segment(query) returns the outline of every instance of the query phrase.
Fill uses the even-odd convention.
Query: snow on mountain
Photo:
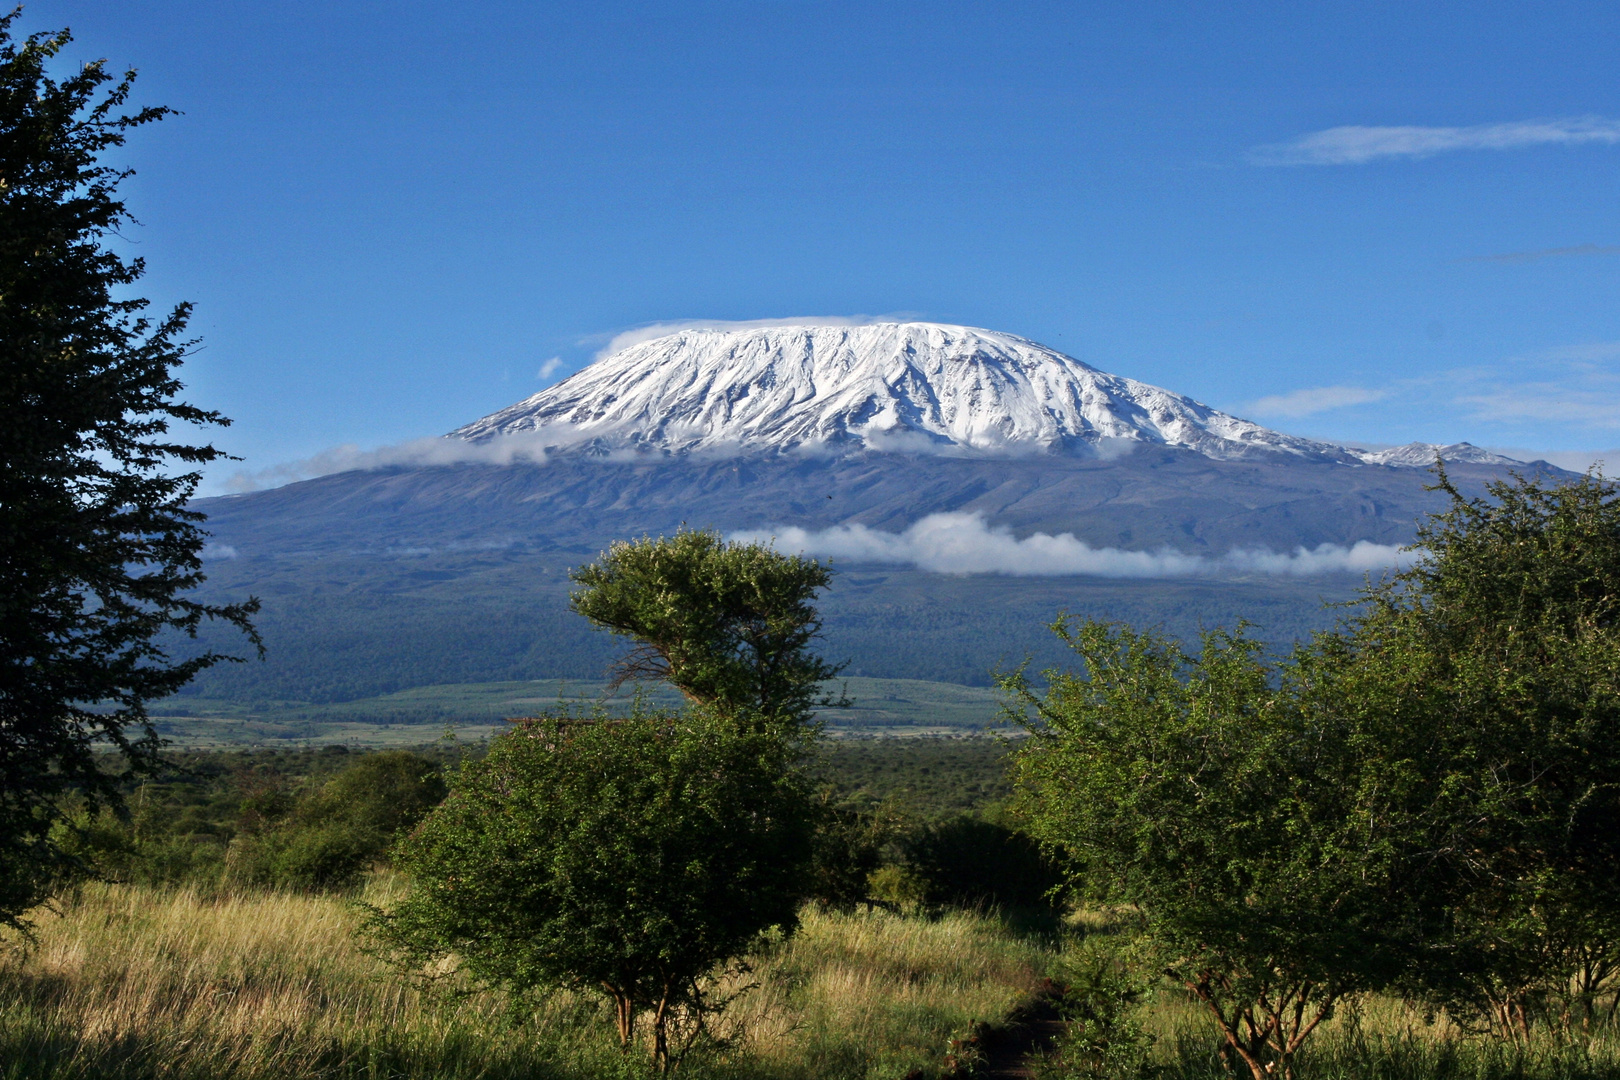
[[[1406,445],[1375,451],[1348,448],[1349,452],[1365,463],[1406,467],[1426,468],[1435,464],[1437,457],[1449,464],[1517,465],[1525,463],[1483,449],[1466,442],[1445,445],[1429,443],[1415,442]]]
[[[449,434],[476,442],[500,435],[532,435],[545,447],[675,452],[729,448],[776,449],[856,447],[967,453],[1067,448],[1107,453],[1136,443],[1188,448],[1215,459],[1232,459],[1274,454],[1351,464],[1373,461],[1368,453],[1279,433],[1170,391],[1107,373],[1040,344],[1007,333],[943,324],[911,322],[844,326],[809,325],[687,330],[624,348],[529,398]],[[1416,464],[1399,456],[1410,448],[1377,453],[1393,457],[1378,464]]]

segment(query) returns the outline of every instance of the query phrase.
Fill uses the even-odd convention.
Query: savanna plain
[[[639,1077],[652,1069],[643,1053],[622,1053],[601,999],[568,991],[515,999],[453,980],[408,979],[369,949],[361,929],[367,905],[386,906],[409,886],[368,838],[333,844],[333,828],[364,834],[364,820],[330,821],[330,797],[403,752],[425,766],[450,769],[480,748],[444,742],[415,750],[293,749],[171,752],[164,775],[131,783],[131,819],[81,822],[117,880],[84,884],[33,915],[33,936],[6,942],[0,986],[0,1074],[10,1078],[418,1078]],[[1131,919],[1119,912],[1043,902],[1037,888],[1042,876],[1006,825],[1009,741],[983,737],[851,738],[823,744],[816,769],[828,798],[878,824],[871,902],[842,910],[809,903],[794,934],[764,939],[727,989],[743,991],[713,1025],[714,1038],[679,1066],[688,1077],[795,1078],[1229,1076],[1219,1040],[1191,995],[1141,967]],[[1294,1063],[1306,1077],[1599,1077],[1620,1075],[1612,991],[1593,1022],[1540,1025],[1518,1040],[1483,1035],[1431,1008],[1384,994],[1346,1000]],[[1068,1021],[1065,1035],[1011,1058],[986,1052],[999,1037],[1015,1036],[1032,1000]]]

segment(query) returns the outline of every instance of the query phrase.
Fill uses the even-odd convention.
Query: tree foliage
[[[806,723],[818,706],[837,703],[821,691],[820,684],[835,677],[844,665],[829,665],[810,650],[822,624],[812,601],[831,581],[831,569],[812,559],[785,555],[761,544],[727,542],[713,531],[680,531],[674,537],[615,542],[598,562],[573,571],[572,609],[613,633],[634,638],[639,644],[619,666],[619,679],[666,679],[696,704],[736,714]]]
[[[48,839],[59,794],[76,788],[93,800],[116,800],[116,791],[96,767],[97,746],[109,744],[138,762],[149,761],[159,742],[146,719],[146,702],[172,694],[200,671],[225,658],[213,651],[176,661],[159,644],[164,633],[193,634],[204,619],[224,619],[249,633],[254,603],[209,606],[186,595],[201,582],[202,516],[186,507],[200,478],[195,468],[224,456],[211,445],[195,445],[171,433],[171,426],[226,424],[224,416],[179,401],[175,370],[186,353],[187,304],[154,321],[144,313],[148,303],[126,295],[145,270],[142,260],[120,257],[106,242],[132,220],[116,189],[128,173],[104,162],[106,152],[122,145],[127,132],[169,113],[159,106],[125,111],[134,72],[117,81],[97,62],[57,81],[47,71],[69,38],[66,31],[13,40],[15,13],[0,19],[0,415],[0,679],[0,922],[16,924],[22,912],[46,896],[63,865],[63,852]]]
[[[1047,670],[1045,695],[1036,695],[1021,670],[1003,680],[1032,736],[1014,757],[1018,809],[1033,834],[1075,866],[1077,887],[1090,901],[1137,913],[1157,964],[1194,994],[1222,1030],[1228,1048],[1257,1079],[1292,1075],[1292,1060],[1303,1041],[1345,995],[1390,982],[1401,964],[1400,937],[1391,933],[1390,839],[1379,793],[1360,784],[1356,733],[1323,720],[1315,706],[1318,672],[1307,656],[1271,665],[1242,631],[1206,633],[1197,658],[1160,635],[1094,622],[1059,621],[1053,628],[1081,659],[1081,672]]]
[[[1424,523],[1416,539],[1425,556],[1409,569],[1367,592],[1351,625],[1323,643],[1339,652],[1343,679],[1338,708],[1381,719],[1384,743],[1408,763],[1406,816],[1413,852],[1437,920],[1414,976],[1415,985],[1463,1017],[1473,1012],[1500,1033],[1524,1038],[1537,1015],[1563,1020],[1571,1005],[1590,1020],[1595,993],[1620,972],[1620,491],[1594,476],[1554,485],[1521,477],[1492,484],[1483,499],[1464,499],[1441,470],[1437,487],[1451,497],[1448,509]]]
[[[384,751],[370,754],[296,801],[273,789],[263,801],[268,814],[253,815],[253,799],[246,800],[244,817],[258,816],[260,821],[232,844],[230,878],[248,884],[306,890],[343,888],[355,885],[366,870],[382,859],[395,840],[415,825],[445,797],[446,788],[438,762],[409,751]]]
[[[372,919],[373,932],[405,963],[420,968],[453,956],[474,979],[518,994],[552,986],[603,994],[614,1003],[620,1040],[629,1046],[640,1014],[650,1014],[654,1060],[667,1069],[698,1036],[717,1002],[708,978],[771,927],[793,928],[800,901],[812,819],[804,785],[791,766],[799,751],[777,733],[750,731],[699,709],[676,715],[642,713],[623,720],[553,717],[527,721],[494,741],[486,757],[463,765],[447,798],[399,848],[395,859],[415,880],[409,899]]]

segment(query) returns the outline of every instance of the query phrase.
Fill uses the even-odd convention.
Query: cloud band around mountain
[[[852,561],[911,565],[926,571],[951,574],[993,573],[1014,576],[1095,576],[1113,578],[1172,578],[1251,574],[1300,577],[1337,573],[1373,573],[1412,562],[1416,555],[1397,547],[1362,541],[1350,546],[1326,544],[1282,554],[1265,549],[1235,549],[1218,558],[1190,555],[1165,548],[1153,552],[1093,547],[1067,532],[1055,536],[1039,532],[1020,540],[1006,527],[992,527],[977,513],[935,513],[920,520],[899,534],[858,525],[838,526],[815,532],[793,527],[732,533],[731,540],[773,543],[779,550]]]
[[[1283,143],[1257,147],[1248,155],[1251,162],[1262,165],[1312,165],[1359,164],[1383,158],[1424,158],[1446,152],[1466,150],[1509,150],[1541,145],[1620,144],[1620,120],[1589,116],[1453,127],[1344,125],[1316,132]]]

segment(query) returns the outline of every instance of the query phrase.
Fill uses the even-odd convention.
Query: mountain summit
[[[452,437],[475,439],[534,432],[549,446],[676,451],[725,448],[794,449],[820,446],[966,453],[1067,448],[1104,453],[1136,443],[1186,448],[1219,461],[1273,455],[1357,463],[1363,459],[1354,451],[1277,432],[1170,391],[1107,373],[1038,343],[1008,333],[936,323],[900,322],[851,326],[798,325],[732,329],[691,329],[629,346],[529,398],[451,433]]]

